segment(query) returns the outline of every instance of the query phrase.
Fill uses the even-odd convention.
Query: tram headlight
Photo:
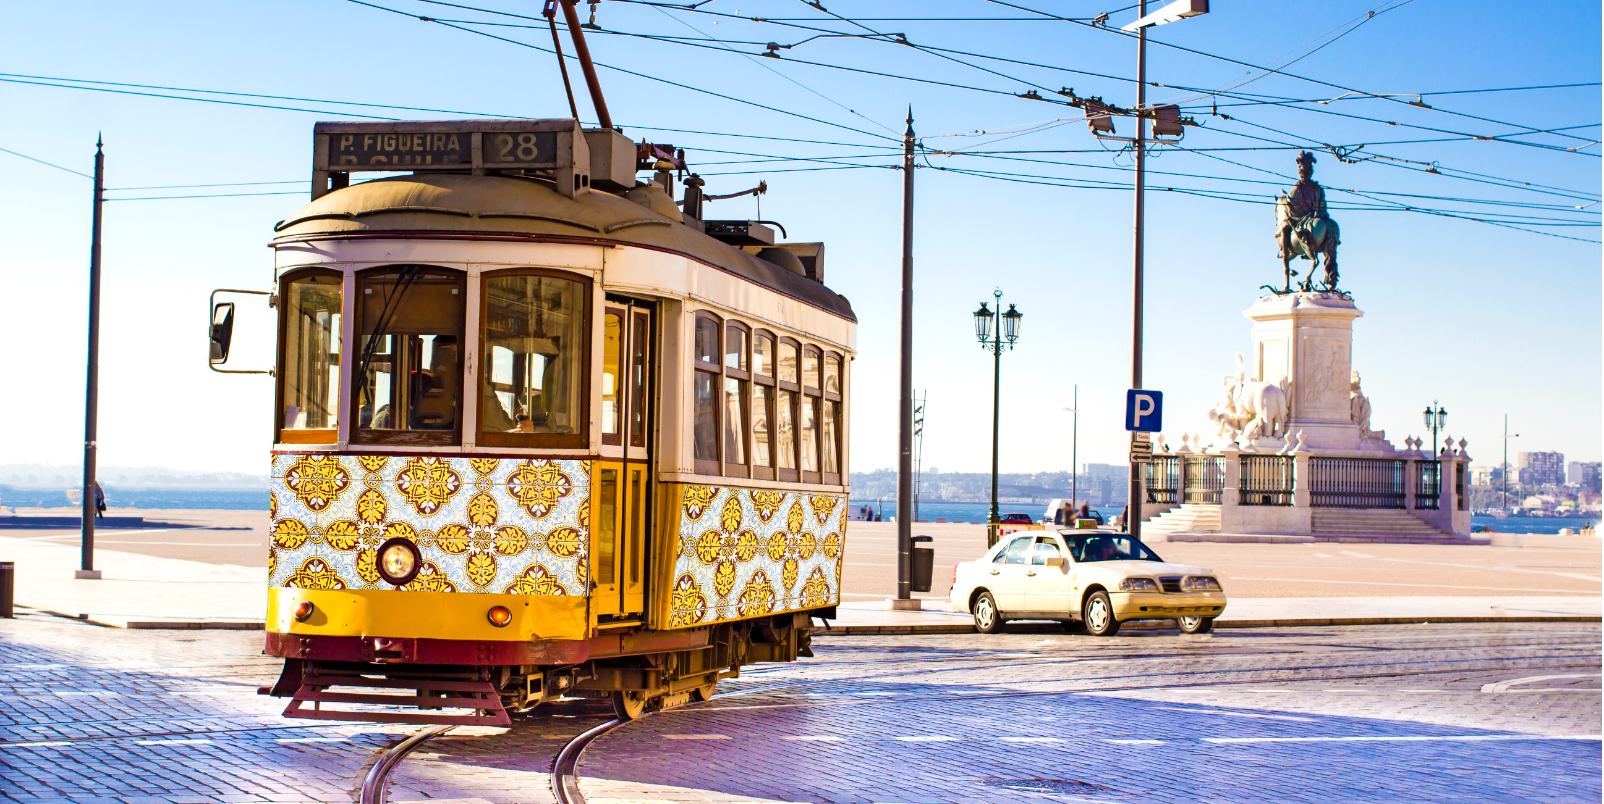
[[[497,627],[504,627],[508,625],[512,618],[512,613],[507,606],[497,605],[490,608],[487,613],[487,618],[491,624]]]
[[[1222,591],[1222,588],[1216,578],[1207,576],[1190,576],[1183,579],[1182,586],[1185,591]]]
[[[378,551],[377,569],[384,580],[395,586],[403,586],[415,578],[421,565],[421,557],[416,546],[408,539],[397,537],[385,542]]]
[[[293,613],[294,619],[299,622],[306,622],[314,612],[315,608],[311,601],[301,601],[296,606]]]

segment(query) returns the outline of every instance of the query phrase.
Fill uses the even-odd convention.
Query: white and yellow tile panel
[[[666,628],[679,628],[836,605],[839,601],[847,506],[843,495],[729,487],[690,485],[680,486],[677,540]]]
[[[394,589],[376,572],[377,549],[389,538],[404,537],[418,545],[424,563],[416,578],[403,588],[413,591],[585,596],[588,588],[590,466],[587,461],[452,457],[402,457],[316,453],[275,455],[272,460],[269,586],[320,589]]]

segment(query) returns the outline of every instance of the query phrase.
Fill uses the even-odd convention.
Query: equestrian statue
[[[1292,277],[1299,274],[1289,266],[1293,257],[1298,256],[1313,262],[1300,289],[1305,292],[1313,292],[1314,272],[1324,255],[1324,290],[1333,291],[1337,290],[1338,274],[1336,252],[1339,241],[1339,228],[1328,212],[1323,188],[1312,179],[1315,156],[1305,150],[1296,157],[1300,181],[1289,192],[1281,194],[1276,200],[1277,229],[1276,236],[1285,276],[1285,289],[1278,290],[1270,286],[1263,287],[1274,292],[1289,293],[1293,291]]]

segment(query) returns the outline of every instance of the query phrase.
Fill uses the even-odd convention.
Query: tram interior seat
[[[454,336],[440,336],[435,339],[428,368],[413,371],[410,405],[410,430],[448,430],[454,428],[458,403],[457,385],[460,381],[457,340]]]

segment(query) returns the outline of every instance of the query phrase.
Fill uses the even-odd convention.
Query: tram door
[[[598,462],[592,477],[594,508],[592,524],[592,601],[598,616],[629,618],[644,612],[647,543],[651,501],[649,447],[651,413],[649,409],[653,374],[650,305],[610,296],[604,311],[604,338],[602,388],[602,440],[604,447],[622,447],[622,460],[612,459]]]

